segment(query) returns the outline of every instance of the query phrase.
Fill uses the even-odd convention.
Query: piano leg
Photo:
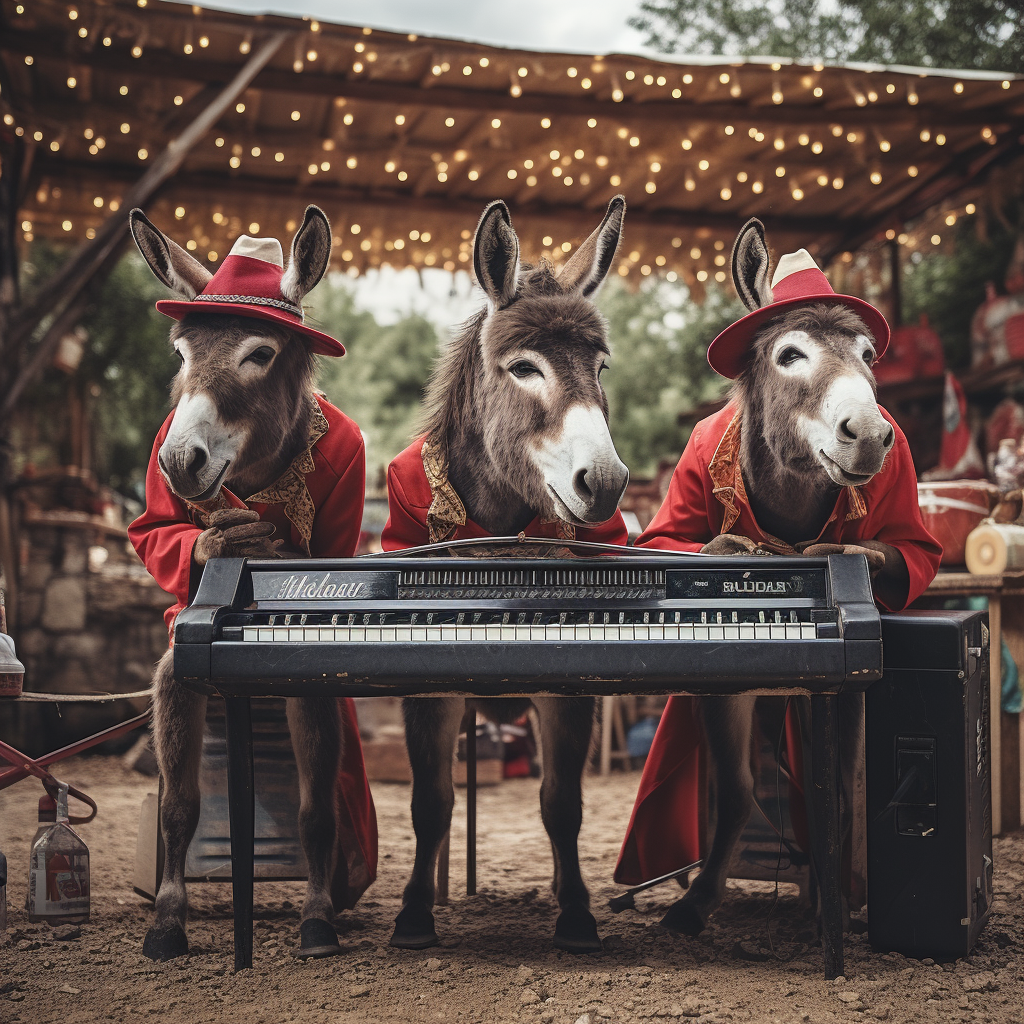
[[[819,892],[819,917],[826,980],[832,980],[844,973],[844,958],[842,924],[841,869],[842,853],[839,818],[841,777],[839,751],[838,698],[828,695],[811,696],[811,754],[813,783],[810,798],[812,852]]]
[[[228,783],[234,928],[234,971],[252,967],[253,939],[254,827],[254,794],[251,707],[249,697],[227,697],[225,701]]]
[[[467,779],[466,795],[467,813],[467,895],[471,896],[476,895],[477,889],[476,863],[477,813],[477,753],[476,730],[476,709],[473,701],[467,700],[464,721],[466,733],[466,757]]]

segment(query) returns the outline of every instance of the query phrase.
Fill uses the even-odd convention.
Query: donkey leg
[[[590,747],[595,705],[594,699],[589,697],[538,697],[533,700],[540,719],[543,773],[540,797],[542,819],[552,845],[554,864],[554,890],[561,911],[556,923],[554,946],[572,952],[593,952],[602,949],[595,919],[589,909],[589,895],[580,871],[578,849],[578,837],[582,822],[582,777]]]
[[[168,650],[158,663],[154,674],[153,729],[155,751],[161,778],[161,824],[165,853],[163,873],[155,904],[155,919],[144,940],[143,953],[152,960],[163,961],[188,953],[189,948],[185,930],[187,911],[187,897],[184,879],[185,859],[200,816],[199,770],[207,699],[177,684],[173,677],[173,650]]]
[[[734,850],[753,807],[753,779],[750,767],[750,743],[755,697],[701,698],[701,718],[710,761],[714,769],[716,789],[716,828],[710,851],[700,873],[685,895],[670,908],[660,923],[667,928],[692,936],[698,935],[706,926],[711,915],[721,903]]]
[[[407,747],[413,776],[412,818],[416,841],[414,866],[403,895],[403,908],[397,916],[390,946],[418,950],[438,943],[432,910],[435,894],[435,869],[438,850],[450,827],[454,801],[452,774],[452,757],[466,701],[461,697],[407,698],[403,703]]]
[[[316,697],[287,701],[287,716],[298,770],[300,797],[298,821],[300,840],[307,861],[308,877],[306,893],[301,915],[299,956],[303,958],[331,956],[341,952],[333,924],[334,910],[330,889],[335,859],[337,830],[335,800],[337,772],[342,752],[339,713],[336,699]]]

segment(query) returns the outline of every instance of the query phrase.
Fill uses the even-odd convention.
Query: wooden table
[[[1019,669],[1024,669],[1024,572],[1008,572],[1001,575],[976,575],[963,571],[940,571],[924,595],[922,603],[932,604],[937,599],[968,596],[985,596],[988,600],[991,657],[990,661],[991,783],[993,836],[1007,829],[1015,829],[1024,823],[1024,716],[1001,713],[1001,641],[1005,638],[1012,656]]]

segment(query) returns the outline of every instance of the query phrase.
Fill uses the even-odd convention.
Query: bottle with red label
[[[52,825],[47,822],[51,806],[40,799],[40,828],[31,848],[27,910],[30,921],[46,921],[50,924],[88,922],[90,911],[90,886],[89,853],[87,846],[70,825],[68,818],[68,785],[60,782]]]

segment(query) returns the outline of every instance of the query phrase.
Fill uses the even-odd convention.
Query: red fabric
[[[773,301],[767,305],[748,313],[722,331],[710,344],[707,354],[709,365],[724,377],[734,379],[743,371],[746,354],[754,337],[770,319],[791,308],[813,302],[821,302],[845,305],[862,319],[875,340],[876,358],[881,358],[889,345],[890,329],[882,313],[863,299],[835,293],[824,274],[816,267],[797,271],[788,275],[773,286]]]
[[[314,352],[328,356],[343,356],[346,350],[340,342],[305,324],[302,316],[297,312],[278,306],[249,301],[253,299],[266,299],[298,308],[282,295],[281,286],[284,268],[274,263],[255,257],[238,254],[228,254],[200,295],[193,300],[166,299],[156,302],[157,310],[178,321],[190,313],[222,313],[269,320],[283,324],[310,338]]]
[[[683,866],[700,857],[696,820],[700,734],[694,697],[674,696],[668,702],[647,760],[614,877],[620,883],[633,885]],[[739,470],[736,407],[731,405],[697,424],[676,469],[664,504],[636,545],[695,552],[721,532],[735,533],[762,542],[779,543],[760,529],[750,507]],[[923,526],[918,502],[916,474],[905,436],[884,410],[880,410],[895,429],[896,441],[881,471],[861,488],[845,488],[818,540],[833,543],[852,543],[874,538],[897,548],[905,558],[911,582],[904,608],[926,590],[938,568],[942,548]],[[787,720],[786,758],[791,769],[791,817],[801,846],[806,842],[806,814],[802,802],[802,756],[792,715]]]
[[[354,555],[361,521],[365,484],[365,453],[361,434],[355,423],[321,396],[316,397],[330,429],[313,446],[314,471],[304,478],[316,511],[309,546],[313,557],[348,557]],[[147,473],[145,512],[128,527],[129,538],[153,578],[176,599],[164,615],[171,635],[176,614],[189,602],[193,544],[204,527],[196,523],[188,506],[169,489],[155,458],[173,419],[173,410],[156,436]],[[349,866],[349,880],[343,897],[350,907],[376,877],[377,851],[376,815],[363,762],[354,701],[339,700],[344,755],[338,774],[338,823],[340,852]],[[247,504],[225,488],[221,491],[233,507],[250,507],[276,526],[276,535],[296,550],[301,550],[301,537],[285,515],[283,505]]]
[[[380,537],[383,550],[398,550],[428,544],[427,515],[432,499],[432,493],[422,461],[422,447],[424,438],[420,438],[397,456],[390,464],[387,476],[389,507],[389,518]],[[577,540],[610,544],[627,545],[628,531],[619,510],[606,522],[593,527],[576,527]],[[546,522],[537,517],[523,531],[527,537],[544,538],[555,538],[559,536],[557,522]],[[468,518],[467,522],[458,528],[452,539],[486,538],[492,535]]]

